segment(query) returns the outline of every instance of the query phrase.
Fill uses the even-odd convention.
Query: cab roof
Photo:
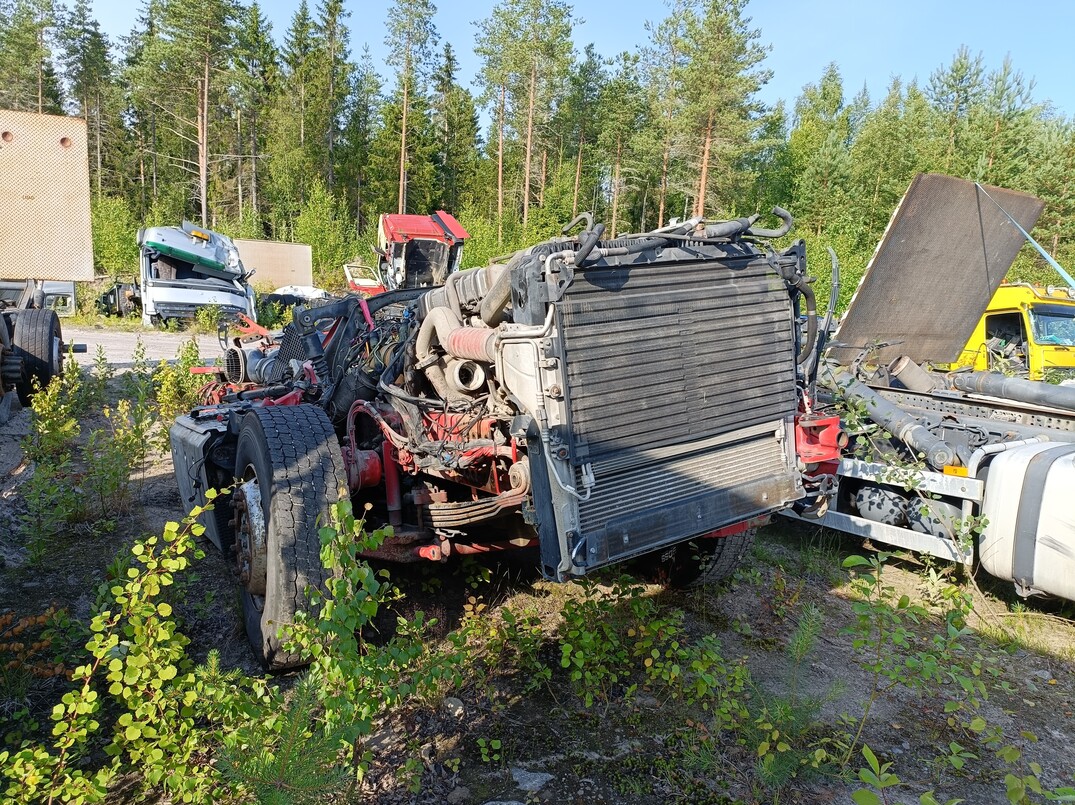
[[[464,240],[470,236],[459,222],[449,213],[441,210],[432,215],[388,214],[381,215],[381,228],[384,239],[389,242],[402,242],[413,239],[436,240],[450,245]]]

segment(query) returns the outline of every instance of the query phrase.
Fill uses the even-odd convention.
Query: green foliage
[[[96,410],[102,408],[106,403],[109,384],[115,376],[115,369],[109,362],[106,354],[102,345],[98,344],[95,351],[92,371],[83,388],[85,399],[84,410]]]
[[[285,307],[277,303],[272,303],[259,299],[257,305],[257,320],[259,324],[269,330],[281,329],[291,322],[293,309],[289,307]]]
[[[218,330],[223,320],[223,311],[221,307],[217,305],[205,305],[200,307],[196,310],[192,328],[197,332],[206,333],[216,333]]]
[[[287,650],[300,652],[311,661],[308,674],[316,683],[325,729],[338,736],[341,749],[347,749],[352,756],[353,772],[361,778],[370,758],[362,749],[361,739],[369,735],[377,716],[407,700],[430,701],[441,691],[461,682],[461,672],[457,665],[426,646],[424,634],[428,624],[420,611],[409,621],[398,621],[395,637],[384,646],[371,646],[362,641],[362,630],[375,617],[392,590],[384,575],[377,573],[357,554],[376,547],[392,532],[388,529],[366,533],[363,518],[355,518],[349,500],[334,506],[333,525],[321,528],[322,563],[333,572],[324,594],[310,590],[317,617],[301,611],[290,631]]]
[[[297,805],[301,803],[319,803],[340,793],[348,783],[348,770],[339,763],[338,753],[341,737],[338,731],[328,730],[319,715],[318,679],[306,673],[294,686],[285,706],[272,717],[250,723],[240,728],[234,741],[222,752],[219,765],[225,778],[240,784],[250,791],[255,800],[266,805]]]
[[[80,417],[84,400],[82,392],[82,376],[78,366],[71,360],[61,378],[54,378],[47,387],[36,392],[31,401],[31,432],[23,443],[23,450],[27,459],[33,461],[53,460],[59,463],[71,456],[73,444],[81,432]]]
[[[315,181],[308,190],[306,200],[294,223],[293,237],[296,242],[309,243],[312,249],[314,284],[326,288],[338,288],[344,281],[342,266],[356,255],[356,246],[353,231],[345,215],[341,214],[336,200],[320,182]]]
[[[160,419],[167,428],[178,415],[188,412],[197,403],[197,394],[204,382],[202,375],[195,374],[191,370],[202,365],[197,341],[192,338],[183,342],[179,348],[174,362],[161,360],[152,377]]]
[[[756,747],[758,779],[765,787],[773,791],[779,791],[804,770],[817,770],[832,764],[836,741],[819,729],[818,718],[822,705],[837,695],[839,687],[835,686],[824,696],[805,695],[801,688],[801,675],[804,663],[813,652],[824,623],[821,611],[813,605],[804,606],[795,630],[788,641],[787,653],[791,662],[791,677],[785,681],[779,694],[757,688],[749,743]]]
[[[94,198],[91,206],[94,254],[94,266],[97,272],[113,278],[123,278],[129,280],[138,274],[139,254],[136,239],[138,224],[127,202],[121,198],[110,196],[99,196]]]
[[[169,522],[162,536],[137,541],[131,550],[132,561],[124,579],[117,579],[101,609],[91,618],[86,660],[72,671],[73,686],[52,709],[52,737],[44,744],[25,739],[17,749],[0,751],[0,775],[7,781],[5,793],[14,802],[49,800],[104,802],[113,781],[125,774],[144,793],[157,789],[180,801],[228,800],[237,793],[234,787],[224,786],[217,770],[203,760],[206,747],[220,742],[250,716],[265,718],[269,710],[259,710],[267,692],[263,682],[220,676],[213,659],[205,668],[196,668],[184,651],[189,641],[179,630],[166,594],[193,558],[201,556],[192,539],[202,530],[194,521],[199,509],[181,525]]]

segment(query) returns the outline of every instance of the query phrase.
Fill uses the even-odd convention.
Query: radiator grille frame
[[[568,498],[574,527],[573,563],[588,570],[670,545],[783,507],[803,495],[793,444],[793,421],[797,409],[795,311],[785,282],[765,256],[757,253],[707,256],[669,249],[664,258],[624,264],[603,262],[576,272],[573,281],[554,305],[554,326],[562,370],[562,424],[558,430],[568,454],[559,456],[578,490],[586,489],[589,474],[594,481],[589,493]]]

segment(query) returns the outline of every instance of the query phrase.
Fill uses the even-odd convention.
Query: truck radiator
[[[579,272],[557,307],[559,332],[563,342],[571,458],[578,489],[584,488],[584,466],[588,464],[595,480],[589,499],[577,502],[589,565],[616,561],[776,509],[802,495],[792,444],[796,398],[793,312],[784,282],[762,259],[738,263],[674,260],[627,266],[594,267]]]

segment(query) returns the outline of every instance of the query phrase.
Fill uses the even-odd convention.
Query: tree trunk
[[[611,238],[614,239],[617,233],[618,211],[620,180],[620,174],[622,154],[622,139],[618,137],[612,185],[612,206],[611,229]]]
[[[669,134],[666,134],[663,152],[661,173],[659,185],[659,203],[657,227],[660,228],[664,226],[664,219],[667,194],[668,172],[671,144],[671,138]]]
[[[538,205],[542,207],[544,206],[544,195],[546,182],[547,164],[547,148],[542,154],[540,184],[538,194]]]
[[[208,182],[208,124],[208,110],[210,61],[207,54],[203,64],[203,73],[197,120],[198,130],[197,134],[199,185],[199,194],[201,209],[201,220],[202,226],[208,226],[207,188]]]
[[[672,139],[671,129],[674,111],[672,98],[675,94],[674,78],[677,55],[677,48],[673,45],[670,51],[669,75],[673,84],[668,94],[669,100],[666,106],[666,125],[664,134],[661,175],[659,186],[659,204],[657,228],[663,227],[666,205],[668,185],[668,172]]]
[[[528,221],[530,186],[530,177],[533,143],[533,128],[536,99],[537,64],[535,60],[531,65],[530,85],[529,90],[524,162],[523,207],[522,223],[525,231]]]
[[[694,216],[703,216],[708,182],[709,162],[712,139],[713,120],[714,112],[710,110],[708,116],[704,140],[697,195],[694,212]]]
[[[584,144],[584,127],[580,127],[580,132],[574,185],[573,196],[572,218],[578,215],[578,200],[580,188],[582,167]]]
[[[252,112],[250,131],[251,141],[251,204],[254,213],[260,223],[260,213],[258,197],[258,177],[257,173],[258,161],[257,118],[256,110]]]
[[[38,30],[38,39],[37,43],[38,47],[37,54],[37,110],[38,114],[43,114],[43,61],[45,52],[44,43],[44,27],[43,24]]]
[[[502,247],[503,242],[504,170],[504,136],[506,92],[506,85],[502,85],[498,110],[498,140],[497,163],[497,236],[498,248]]]
[[[94,118],[95,140],[96,185],[97,189],[97,195],[100,196],[102,191],[102,159],[101,136],[101,104],[100,91],[98,90],[95,97],[95,113]]]
[[[406,204],[406,159],[409,92],[409,75],[403,74],[403,93],[400,150],[398,205],[397,212],[401,214],[405,212]]]
[[[156,128],[155,124],[156,112],[151,112],[150,122],[151,132],[151,196],[154,202],[157,200],[157,149]]]
[[[243,145],[241,122],[242,112],[237,110],[236,115],[237,130],[236,151],[236,169],[238,212],[241,220],[243,208],[242,153]]]
[[[334,189],[334,157],[335,101],[335,52],[336,42],[334,33],[329,48],[329,60],[328,71],[329,75],[328,94],[329,112],[328,129],[326,133],[327,139],[327,188],[331,194]]]
[[[140,183],[141,211],[144,214],[147,208],[145,166],[145,151],[144,142],[139,129],[138,144],[139,182]]]

